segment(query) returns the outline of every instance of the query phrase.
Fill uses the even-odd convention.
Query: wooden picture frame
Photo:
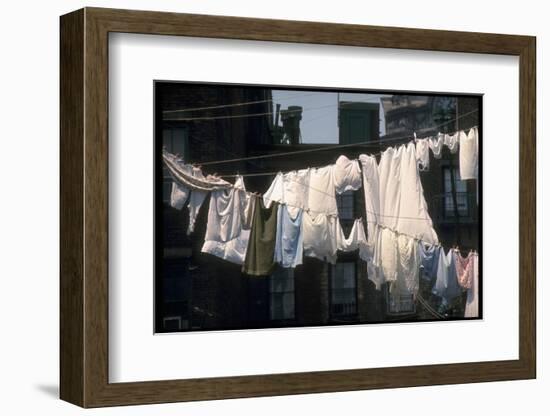
[[[535,129],[536,125],[535,66],[535,37],[337,24],[92,8],[86,8],[61,16],[60,62],[61,70],[60,112],[61,170],[60,255],[60,398],[83,407],[91,407],[327,392],[536,378],[536,296],[535,281],[536,226]],[[519,87],[520,151],[519,212],[519,359],[513,360],[296,373],[121,383],[109,383],[108,372],[108,67],[108,35],[114,32],[354,46],[510,55],[519,57],[520,74]]]

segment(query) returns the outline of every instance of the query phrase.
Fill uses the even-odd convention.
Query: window
[[[357,312],[357,299],[356,276],[356,262],[342,262],[332,265],[330,287],[330,309],[332,317],[343,317],[355,315]]]
[[[340,219],[345,220],[354,220],[354,195],[353,191],[347,191],[341,194],[336,194],[337,207],[339,216]]]
[[[178,154],[183,157],[188,154],[188,149],[187,130],[183,128],[165,128],[163,131],[163,146],[169,153]],[[168,203],[170,202],[170,198],[172,186],[172,179],[167,168],[163,165],[163,202]]]
[[[163,317],[163,325],[165,330],[170,331],[178,331],[182,329],[182,321],[181,316],[171,316],[167,317]]]
[[[391,294],[389,288],[388,284],[386,291],[386,295],[387,315],[405,315],[412,314],[416,313],[416,305],[415,298],[413,294],[401,293]]]
[[[466,181],[460,180],[459,168],[453,168],[453,169],[457,205],[458,215],[461,217],[468,216],[469,214],[468,198],[467,185]],[[452,189],[451,167],[443,167],[444,191],[444,217],[454,217],[455,213]]]
[[[295,315],[295,300],[294,277],[294,269],[290,268],[277,268],[275,272],[270,276],[269,288],[270,300],[270,320],[287,320],[294,319]]]

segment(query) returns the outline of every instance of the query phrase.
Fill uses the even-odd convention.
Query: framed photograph
[[[83,407],[91,407],[522,379],[536,377],[535,288],[535,37],[90,8],[61,16],[61,383],[60,398]]]

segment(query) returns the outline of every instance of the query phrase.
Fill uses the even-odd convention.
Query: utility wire
[[[242,114],[226,116],[213,116],[195,117],[173,118],[163,118],[163,121],[206,121],[228,119],[246,118],[262,116],[267,115],[272,115],[277,113],[273,111],[268,112],[257,113],[247,114]],[[336,106],[332,104],[328,105],[305,109],[287,110],[283,110],[287,113],[299,113],[305,111],[309,111],[322,109]]]
[[[224,104],[212,106],[179,109],[175,110],[165,110],[161,111],[165,114],[172,113],[187,112],[196,111],[211,110],[215,109],[228,108],[251,105],[264,103],[269,102],[275,102],[287,100],[297,98],[302,98],[312,96],[321,93],[327,93],[325,92],[314,92],[309,94],[301,95],[291,95],[269,99],[252,101],[248,101],[229,104]],[[340,105],[350,105],[356,102],[341,102]],[[376,103],[376,101],[369,101],[365,101],[371,103]]]
[[[286,100],[292,98],[302,98],[314,95],[315,93],[309,93],[311,94],[299,95],[291,95],[283,97],[278,97],[277,100],[273,99],[258,100],[254,101],[249,101],[236,103],[211,106],[202,107],[188,108],[173,110],[163,110],[163,113],[172,113],[183,112],[198,111],[214,109],[226,108],[251,105],[263,103],[268,102],[272,102],[280,100]]]

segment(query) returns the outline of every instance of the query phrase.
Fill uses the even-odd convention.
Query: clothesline
[[[237,158],[202,162],[201,162],[196,165],[207,166],[217,164],[230,163],[277,157],[301,154],[327,150],[334,150],[351,147],[370,145],[376,145],[406,139],[414,140],[411,134],[391,138],[376,140],[367,140],[354,143],[339,145],[332,145],[309,149],[298,150],[289,152],[283,152],[246,157]],[[473,110],[447,122],[427,128],[424,128],[418,131],[426,131],[433,130],[460,119],[478,112],[478,110]],[[425,139],[423,138],[418,138],[418,140]],[[424,138],[432,137],[430,135]],[[474,129],[475,126],[469,127]],[[465,131],[469,129],[461,129]]]
[[[432,291],[446,302],[457,297],[461,287],[468,290],[468,305],[477,302],[477,289],[470,290],[477,265],[477,254],[471,252],[465,259],[455,247],[444,251],[431,222],[419,177],[419,162],[426,160],[427,144],[437,158],[444,144],[454,153],[460,144],[461,170],[463,165],[462,149],[468,149],[472,142],[477,147],[477,130],[471,130],[466,136],[464,130],[452,135],[438,135],[436,142],[418,141],[387,149],[379,161],[371,155],[352,160],[342,155],[332,164],[316,170],[304,169],[278,175],[264,195],[246,191],[243,179],[239,174],[234,185],[215,176],[204,177],[201,169],[190,165],[164,150],[163,157],[174,179],[170,204],[180,210],[189,197],[190,231],[207,192],[218,191],[211,194],[205,242],[201,251],[243,265],[243,272],[255,275],[268,275],[276,262],[284,261],[283,267],[295,267],[301,263],[302,255],[313,257],[335,264],[338,251],[359,251],[359,255],[372,269],[367,275],[378,287],[385,282],[392,284],[390,289],[394,295],[403,291],[415,295],[419,287],[418,275],[420,261],[431,261],[432,266],[422,265],[424,273],[434,275],[433,258],[437,258],[437,279]],[[344,235],[339,219],[336,196],[348,190],[357,190],[363,186],[365,194],[365,210],[368,220],[356,219],[348,236]],[[295,215],[290,208],[282,209],[270,202],[299,209]],[[426,224],[406,222],[408,218],[430,222]],[[477,166],[477,149],[471,162]],[[368,223],[368,240],[365,233],[364,222]],[[315,216],[305,215],[303,211],[321,214]],[[395,221],[379,220],[385,217],[399,219]],[[409,214],[424,214],[424,217],[413,217]],[[476,178],[465,172],[463,177]],[[287,257],[279,261],[279,254]],[[475,313],[468,309],[468,317]]]
[[[365,211],[367,215],[371,215],[376,218],[380,217],[389,218],[420,221],[427,221],[431,222],[431,218],[403,216],[399,216],[384,214],[371,211],[365,207]],[[311,212],[317,214],[323,214],[338,218],[338,214],[329,214],[325,211],[321,211],[309,208],[305,209],[301,206],[293,205],[286,202],[282,204],[295,208],[302,209],[307,212]],[[373,224],[381,228],[386,228],[395,233],[396,231],[382,224],[378,221],[374,221],[366,219],[361,219],[366,223]],[[332,196],[330,193],[312,186],[308,183],[307,188],[328,196]],[[224,175],[227,176],[231,176],[238,177],[273,174],[278,174],[283,172],[272,172],[268,173],[262,173],[246,175]],[[261,197],[260,194],[247,191],[243,191],[250,196],[257,197]],[[403,233],[399,233],[417,241],[423,241],[420,239],[415,236],[407,235]],[[234,188],[242,191],[242,189],[230,183],[227,183],[228,188]],[[427,243],[430,245],[441,246],[441,243],[435,244]],[[373,156],[383,153],[383,151],[370,155]],[[293,182],[298,183],[295,179],[289,178],[288,179]],[[356,161],[359,159],[353,159],[350,161]],[[361,166],[360,162],[358,166]],[[456,132],[452,134],[458,133]]]
[[[374,215],[381,217],[394,218],[408,219],[413,220],[422,220],[424,221],[429,220],[427,218],[415,217],[395,216],[376,213],[366,210],[366,213]],[[321,214],[326,214],[326,211],[318,211],[310,208],[304,209],[303,207],[285,203],[283,204],[294,208],[303,209],[307,212],[311,212]],[[328,196],[332,196],[331,194],[321,189],[312,186],[308,183],[307,188],[314,191]],[[236,175],[223,175],[218,177],[230,176],[235,177],[244,177],[248,175],[234,174]],[[260,197],[260,194],[248,191],[243,191],[250,195],[256,196]],[[233,188],[238,190],[242,190],[241,188],[237,187],[233,184],[229,183],[228,188]],[[289,180],[295,183],[300,183],[296,180],[291,178]],[[329,216],[338,216],[335,214],[329,214]],[[381,225],[376,222],[366,221],[376,224]],[[356,161],[359,159],[351,159],[351,161]],[[277,171],[275,175],[283,172]],[[251,174],[252,176],[255,174]]]
[[[270,172],[266,173],[264,172],[260,173],[242,174],[222,175],[218,177],[243,177],[266,176],[273,176],[283,172],[278,171],[276,172]],[[395,216],[377,213],[371,212],[368,210],[366,210],[367,214],[375,215],[380,217],[393,218],[397,218],[409,220],[416,220],[427,221],[430,219],[418,217],[413,217]],[[315,188],[308,184],[308,188],[326,195],[331,197],[331,195],[323,190]],[[377,156],[383,153],[386,150],[369,155],[372,156]],[[309,209],[310,212],[319,213],[323,213],[326,211],[316,211],[312,209]],[[292,181],[297,182],[295,179],[289,179]],[[352,161],[356,161],[359,159],[351,159]],[[469,128],[473,128],[477,126],[473,126]],[[295,207],[300,209],[303,207]],[[452,134],[456,134],[456,132]]]

